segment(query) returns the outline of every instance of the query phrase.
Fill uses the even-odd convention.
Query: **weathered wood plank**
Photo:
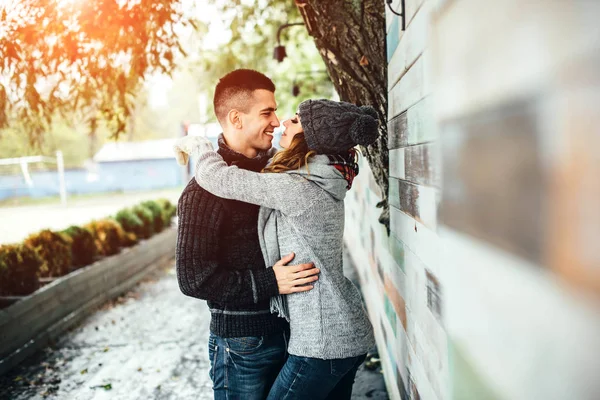
[[[436,112],[440,119],[448,119],[489,108],[493,105],[548,89],[550,81],[556,77],[554,73],[560,65],[573,59],[576,55],[597,53],[600,49],[600,25],[595,17],[600,11],[599,2],[581,1],[576,3],[556,1],[547,3],[535,2],[504,1],[491,8],[487,2],[475,0],[466,0],[445,7],[444,12],[437,17],[432,25],[432,50],[436,55]]]
[[[437,221],[437,206],[439,194],[437,189],[433,188],[414,184],[407,181],[390,178],[390,204],[405,213],[411,216],[431,229],[435,230]]]
[[[396,178],[408,181],[416,184],[439,187],[441,183],[441,178],[439,168],[439,146],[432,144],[423,144],[397,149],[390,150],[390,176]]]
[[[430,96],[420,101],[405,112],[391,119],[388,123],[388,147],[392,149],[430,142],[437,140],[436,124],[433,112],[433,100]]]
[[[436,233],[407,214],[394,207],[390,207],[391,232],[404,243],[405,249],[410,249],[427,267],[436,273],[439,269],[440,242]]]
[[[388,65],[392,58],[398,47],[399,43],[399,38],[402,33],[399,18],[393,18],[390,24],[390,27],[387,33],[386,38],[386,53],[387,58]]]
[[[426,144],[422,145],[417,145],[404,148],[405,157],[405,180],[418,184],[439,187],[441,182],[441,178],[439,168],[439,147],[434,144]]]
[[[429,59],[428,51],[425,51],[416,61],[403,77],[390,91],[388,97],[388,117],[392,118],[400,114],[408,109],[424,98],[432,92],[430,84]]]
[[[401,179],[405,179],[405,158],[404,147],[399,149],[393,149],[389,150],[389,163],[390,177]]]
[[[405,134],[408,129],[407,112],[404,112],[390,119],[388,123],[388,149],[396,149],[405,146]]]
[[[508,104],[482,113],[443,123],[441,127],[442,153],[444,180],[441,210],[441,219],[445,225],[490,242],[504,249],[537,262],[541,262],[541,249],[544,239],[546,218],[544,212],[547,187],[542,168],[541,147],[539,132],[540,111],[537,98],[525,102]]]
[[[420,8],[402,36],[393,55],[389,61],[388,76],[388,92],[400,80],[417,59],[425,50],[427,46],[431,11],[429,2],[425,2]],[[407,9],[413,8],[408,5]]]

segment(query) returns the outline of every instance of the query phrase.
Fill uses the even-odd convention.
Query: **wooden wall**
[[[600,247],[596,243],[600,238],[600,30],[600,2],[589,0],[533,2],[512,0],[491,3],[474,0],[406,0],[407,30],[402,32],[399,18],[386,11],[388,70],[391,236],[377,222],[380,194],[363,159],[361,172],[347,200],[346,240],[352,260],[358,270],[374,327],[391,399],[600,399],[600,384],[596,376],[600,366]],[[400,0],[391,6],[400,11]]]
[[[449,1],[433,15],[431,41],[436,124],[440,135],[442,188],[438,233],[442,239],[444,266],[441,279],[446,292],[446,327],[450,345],[452,396],[457,399],[600,399],[600,386],[592,371],[598,371],[600,348],[600,306],[596,297],[600,291],[600,252],[595,244],[600,238],[600,82],[600,3],[593,1],[507,1],[490,3],[473,0]]]

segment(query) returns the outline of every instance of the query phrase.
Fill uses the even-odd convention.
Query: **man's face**
[[[242,133],[246,141],[247,145],[257,150],[269,150],[272,146],[272,142],[274,129],[280,125],[280,123],[275,113],[277,106],[273,92],[262,89],[258,89],[253,92],[253,102],[248,109],[247,113],[240,113],[242,124]]]

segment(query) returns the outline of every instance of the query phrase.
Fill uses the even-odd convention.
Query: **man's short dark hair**
[[[215,89],[213,104],[216,116],[222,124],[230,110],[235,108],[243,112],[247,112],[252,100],[252,93],[256,90],[262,89],[275,92],[275,86],[271,79],[258,71],[247,69],[237,69],[227,74],[220,79]]]

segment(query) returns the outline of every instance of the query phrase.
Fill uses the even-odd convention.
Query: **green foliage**
[[[287,22],[303,22],[295,2],[283,0],[266,0],[255,2],[241,2],[237,0],[223,0],[212,4],[218,4],[224,21],[231,29],[231,39],[225,44],[214,50],[207,49],[191,68],[198,80],[202,92],[208,93],[209,99],[213,96],[215,83],[226,73],[237,68],[251,68],[264,73],[273,80],[277,88],[275,95],[279,106],[278,117],[283,118],[290,117],[295,113],[300,102],[309,98],[331,98],[334,94],[333,85],[326,73],[304,73],[308,71],[325,71],[325,65],[312,39],[304,26],[293,26],[283,30],[281,36],[281,44],[286,47],[288,56],[281,64],[273,59],[273,50],[277,43],[277,32],[279,27]],[[296,98],[292,94],[294,83],[300,87],[300,95]]]
[[[163,218],[165,226],[170,226],[171,221],[174,216],[176,216],[177,210],[176,206],[171,203],[168,199],[158,199],[157,202],[161,207],[163,211]]]
[[[0,15],[3,34],[0,38],[1,65],[7,84],[0,84],[0,129],[10,124],[9,116],[29,128],[30,137],[34,142],[43,134],[55,115],[76,112],[90,119],[90,124],[97,120],[107,121],[115,133],[123,133],[134,102],[134,96],[145,76],[156,71],[169,74],[173,71],[177,56],[186,54],[175,32],[192,29],[197,26],[178,0],[150,1],[116,1],[112,0],[72,1],[27,0],[7,2]]]
[[[118,221],[125,232],[132,233],[138,237],[144,237],[145,227],[143,221],[130,209],[122,209],[115,215],[115,219]]]
[[[109,256],[118,253],[121,246],[124,231],[117,221],[110,219],[103,219],[94,221],[84,226],[91,231],[95,241],[98,253],[104,256]]]
[[[5,296],[25,296],[35,291],[39,287],[38,276],[42,267],[44,262],[38,254],[31,246],[24,244],[12,244],[10,245],[0,245],[0,295]]]
[[[144,207],[151,211],[153,218],[153,229],[154,233],[159,233],[164,229],[165,223],[163,215],[163,209],[158,202],[152,200],[148,200],[141,203],[140,205]]]
[[[137,205],[132,208],[133,213],[142,221],[144,228],[140,237],[141,238],[146,239],[150,237],[154,234],[154,216],[151,210],[144,206],[140,205]]]
[[[76,226],[71,226],[62,232],[71,239],[71,250],[73,267],[78,268],[92,264],[98,252],[92,232],[88,229]]]
[[[39,254],[43,261],[43,264],[40,270],[40,277],[59,277],[68,273],[71,266],[71,241],[67,236],[46,229],[31,235],[25,240],[25,244],[29,245]]]

